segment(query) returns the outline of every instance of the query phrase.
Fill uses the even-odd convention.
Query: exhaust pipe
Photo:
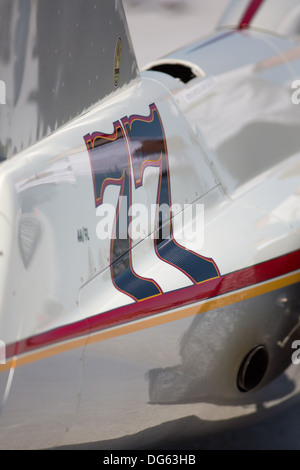
[[[237,378],[237,386],[240,391],[244,393],[249,391],[257,387],[262,380],[266,372],[268,365],[269,359],[269,355],[266,347],[262,345],[258,345],[250,351],[244,359],[240,367]]]

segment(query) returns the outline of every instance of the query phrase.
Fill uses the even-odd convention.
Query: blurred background
[[[123,0],[130,31],[139,67],[143,68],[146,64],[198,39],[206,36],[213,32],[230,0]]]

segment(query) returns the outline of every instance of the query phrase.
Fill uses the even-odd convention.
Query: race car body
[[[270,410],[298,395],[297,368],[292,362],[293,346],[299,337],[300,288],[300,108],[297,103],[300,72],[300,45],[293,36],[275,35],[271,25],[264,31],[251,25],[271,2],[233,2],[217,32],[138,70],[121,1],[72,0],[72,9],[66,0],[1,0],[0,78],[5,87],[0,107],[0,274],[0,448],[38,449],[98,441],[100,449],[152,445],[166,435],[173,437],[186,422],[186,432],[203,435],[232,425],[235,420],[257,418],[257,406],[265,402]],[[285,384],[278,397],[275,386],[278,380]],[[290,11],[298,5],[290,1]],[[277,17],[283,7],[277,4]]]

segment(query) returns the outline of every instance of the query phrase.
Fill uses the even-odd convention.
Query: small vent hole
[[[187,83],[193,79],[197,77],[191,68],[191,67],[178,63],[163,63],[155,65],[154,65],[148,70],[161,72],[169,75],[175,78],[180,79],[183,83]]]

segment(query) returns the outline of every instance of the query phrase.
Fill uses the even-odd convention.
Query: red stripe
[[[69,340],[121,325],[180,307],[184,307],[197,302],[210,299],[278,277],[300,269],[300,250],[272,259],[254,266],[237,271],[203,283],[186,288],[171,292],[100,314],[93,317],[46,332],[23,340],[17,343],[7,345],[6,352],[7,358],[37,350],[43,347],[48,347],[63,341]]]
[[[242,19],[241,20],[239,25],[239,29],[247,28],[250,24],[253,18],[262,4],[264,0],[252,0],[244,14]]]

